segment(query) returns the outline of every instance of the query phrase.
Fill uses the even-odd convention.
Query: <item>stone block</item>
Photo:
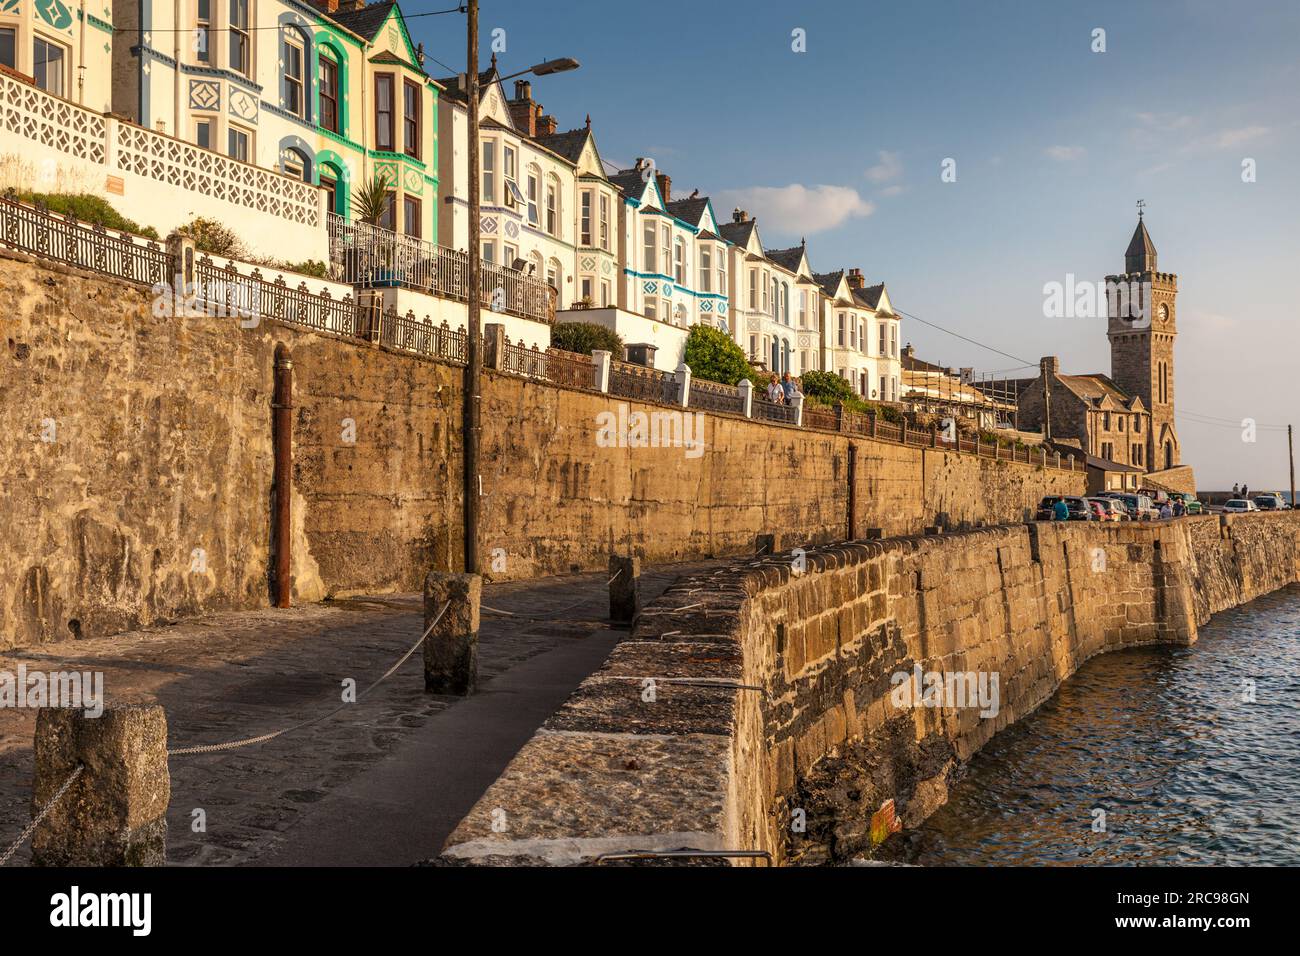
[[[99,867],[122,866],[162,866],[166,861],[166,813],[170,799],[166,715],[161,705],[109,707],[97,718],[87,717],[83,710],[43,708],[37,714],[33,816],[49,803],[80,764],[84,769],[44,818],[32,837],[33,862],[37,865]]]
[[[424,644],[425,688],[432,693],[467,695],[473,692],[477,683],[477,650],[482,580],[478,575],[430,572],[425,580],[424,597],[424,620],[426,629],[432,628],[427,635]],[[448,608],[438,617],[444,605]]]
[[[640,559],[635,556],[611,555],[608,564],[608,571],[611,578],[609,585],[610,617],[611,621],[631,622],[640,611],[639,585],[640,569]]]

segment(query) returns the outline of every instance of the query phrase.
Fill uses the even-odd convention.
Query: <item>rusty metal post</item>
[[[273,410],[274,414],[274,492],[275,502],[274,525],[275,570],[276,607],[289,608],[291,601],[291,508],[292,486],[292,360],[288,348],[281,343],[276,346],[275,359]]]
[[[857,446],[851,442],[848,446],[847,465],[847,540],[851,541],[856,539],[856,482],[857,460]]]

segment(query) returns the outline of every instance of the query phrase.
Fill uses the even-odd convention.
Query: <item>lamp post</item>
[[[480,554],[481,476],[480,472],[482,355],[480,322],[482,289],[482,271],[480,229],[480,198],[481,180],[479,131],[478,0],[467,0],[467,55],[468,199],[469,213],[468,236],[468,258],[467,335],[464,412],[463,463],[464,573],[479,574]],[[498,82],[530,73],[541,76],[577,69],[580,64],[573,58],[560,58],[542,62],[525,71],[498,78]]]

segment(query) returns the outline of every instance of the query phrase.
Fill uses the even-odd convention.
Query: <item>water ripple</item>
[[[904,835],[900,851],[905,861],[925,865],[1135,865],[1139,864],[1300,865],[1300,586],[1293,586],[1213,618],[1193,648],[1142,648],[1102,655],[1086,663],[1039,711],[995,737],[973,761],[947,803],[918,829]],[[1095,809],[1105,810],[1105,832],[1094,832]],[[1255,681],[1255,703],[1242,700],[1247,679]]]

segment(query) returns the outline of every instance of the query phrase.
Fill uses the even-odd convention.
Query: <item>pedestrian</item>
[[[1169,519],[1173,517],[1173,512],[1167,499],[1161,503],[1159,514],[1159,519]]]
[[[1249,490],[1247,485],[1243,483],[1240,494],[1241,498],[1249,500]]]
[[[1053,520],[1062,521],[1069,521],[1069,507],[1064,498],[1058,498],[1053,507]]]
[[[793,404],[794,399],[797,392],[796,383],[788,371],[784,373],[782,380],[782,388],[784,401],[788,404]]]
[[[1187,510],[1182,498],[1175,498],[1173,505],[1173,517],[1181,517],[1185,515]]]
[[[784,391],[780,383],[776,374],[772,372],[767,390],[767,397],[769,401],[775,404],[782,404],[784,401]]]
[[[1235,482],[1232,491],[1232,496],[1235,498],[1239,496],[1240,490],[1240,484]]]

